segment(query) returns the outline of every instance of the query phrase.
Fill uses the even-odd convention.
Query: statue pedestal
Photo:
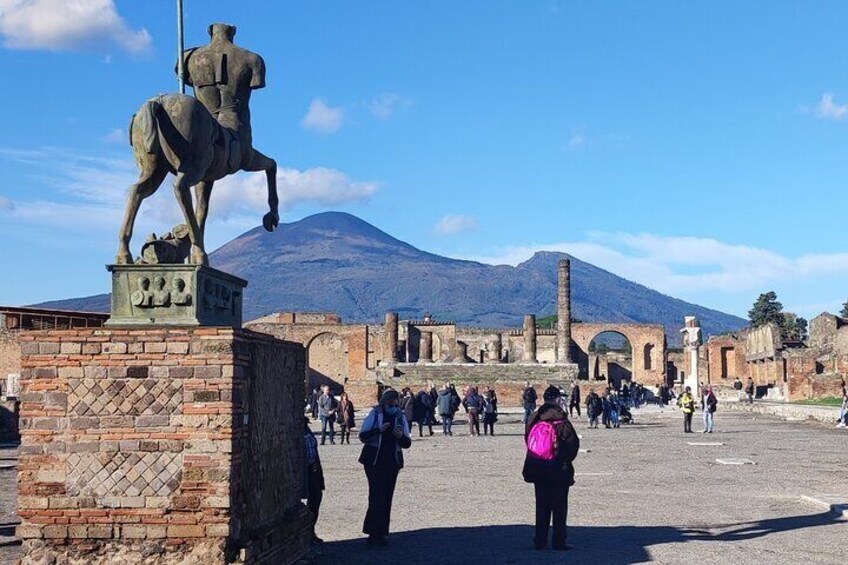
[[[247,281],[218,270],[204,266],[184,264],[164,264],[160,265],[110,265],[106,267],[112,274],[111,317],[106,326],[216,326],[241,327],[243,296]]]
[[[135,563],[222,565],[237,560],[248,563],[292,563],[307,554],[311,535],[311,516],[300,500],[303,476],[303,401],[306,353],[303,346],[247,330],[228,328],[159,328],[100,328],[22,333],[21,436],[18,483],[23,562],[80,564]]]

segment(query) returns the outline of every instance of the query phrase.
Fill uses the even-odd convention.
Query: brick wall
[[[224,563],[244,547],[251,562],[262,562],[275,547],[286,546],[293,559],[306,552],[307,518],[299,499],[298,463],[302,461],[301,422],[297,422],[304,357],[302,347],[246,330],[202,328],[194,329],[98,329],[34,332],[21,335],[22,363],[21,445],[18,477],[20,529],[26,563],[106,563]],[[253,475],[266,478],[273,473],[279,481],[257,483]],[[288,532],[269,543],[269,531]]]

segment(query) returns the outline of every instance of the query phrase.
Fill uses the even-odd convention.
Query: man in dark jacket
[[[587,416],[589,420],[589,428],[598,428],[598,419],[602,414],[602,401],[592,387],[588,392],[585,402],[587,409]]]
[[[525,386],[522,392],[522,403],[524,410],[524,417],[522,422],[526,424],[530,416],[536,408],[537,404],[537,394],[530,382],[525,382]]]
[[[569,416],[573,417],[573,414],[575,407],[579,418],[581,415],[581,409],[580,405],[581,395],[580,389],[577,381],[574,381],[571,388],[569,400]]]
[[[573,462],[579,451],[579,439],[564,410],[560,404],[561,391],[557,387],[549,386],[543,394],[544,403],[528,420],[525,431],[525,444],[531,435],[537,436],[533,427],[540,425],[556,432],[555,448],[551,459],[539,458],[528,448],[523,471],[524,480],[535,484],[536,522],[534,545],[537,550],[547,549],[550,526],[553,521],[552,547],[556,550],[567,550],[572,548],[566,542],[567,534],[566,530],[569,488],[574,482],[574,471]]]
[[[309,426],[309,420],[304,418],[305,467],[304,480],[301,498],[307,498],[307,507],[312,515],[312,543],[317,544],[323,541],[315,534],[315,528],[318,518],[325,488],[325,481],[319,454],[317,441]]]
[[[335,445],[335,420],[338,403],[328,385],[323,385],[323,393],[318,400],[318,414],[322,425],[321,444],[324,446],[328,428],[329,428],[330,443]]]
[[[452,425],[455,412],[454,401],[454,397],[449,383],[445,383],[444,387],[438,392],[437,406],[439,414],[442,419],[443,435],[448,436],[452,436]]]

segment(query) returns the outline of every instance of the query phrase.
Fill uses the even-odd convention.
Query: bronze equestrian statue
[[[265,171],[267,176],[269,212],[263,217],[263,226],[270,232],[277,227],[279,220],[276,180],[277,162],[253,148],[249,106],[251,91],[265,86],[265,66],[261,56],[234,45],[235,26],[214,24],[208,28],[212,40],[208,45],[188,50],[184,53],[187,84],[193,86],[196,97],[180,94],[162,95],[147,101],[133,118],[130,127],[130,140],[140,172],[139,180],[130,188],[126,211],[120,233],[120,241],[116,264],[133,264],[129,246],[140,203],[157,190],[169,172],[175,175],[174,191],[184,214],[191,244],[190,264],[209,265],[204,245],[204,232],[208,215],[210,194],[215,181],[238,171]],[[192,201],[191,187],[195,187],[196,212]]]

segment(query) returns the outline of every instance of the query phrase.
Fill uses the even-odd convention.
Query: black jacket
[[[557,482],[563,481],[570,486],[574,481],[574,469],[572,463],[579,451],[579,439],[565,412],[558,405],[545,403],[530,417],[526,425],[525,434],[525,443],[530,432],[534,425],[541,421],[562,421],[557,427],[557,457],[552,461],[543,461],[532,456],[528,453],[525,459],[523,474],[524,480],[531,483],[548,481]]]

